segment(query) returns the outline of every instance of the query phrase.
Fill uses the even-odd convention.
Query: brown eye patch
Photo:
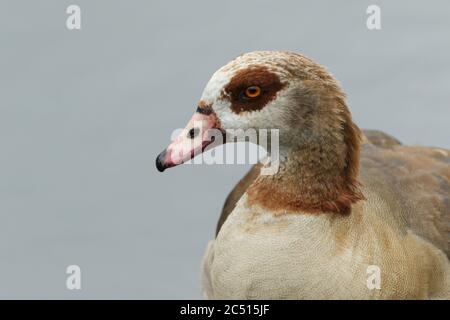
[[[239,112],[260,110],[276,97],[276,95],[285,85],[280,80],[277,74],[273,73],[266,66],[254,66],[241,70],[237,72],[225,87],[225,93],[231,98],[231,110],[235,113],[239,114]],[[257,95],[252,94],[250,93],[255,93],[255,90],[259,91]]]

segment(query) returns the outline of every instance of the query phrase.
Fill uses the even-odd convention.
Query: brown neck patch
[[[340,139],[335,140],[334,135],[309,144],[298,149],[293,149],[287,159],[281,164],[279,172],[272,176],[259,176],[247,191],[249,205],[257,204],[278,214],[289,213],[327,213],[350,214],[352,204],[365,199],[359,188],[358,180],[359,168],[360,130],[352,121],[350,114],[345,106],[342,116],[343,124]]]
[[[225,87],[226,96],[231,100],[231,109],[234,113],[238,114],[245,111],[253,111],[262,109],[271,101],[276,98],[277,93],[285,86],[280,80],[279,76],[273,72],[272,72],[265,66],[259,65],[255,65],[242,70],[239,70]],[[245,89],[252,86],[257,86],[261,88],[262,92],[260,96],[254,99],[245,99],[243,95]]]

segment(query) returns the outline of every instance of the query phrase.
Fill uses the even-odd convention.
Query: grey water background
[[[65,299],[120,298],[200,298],[200,260],[208,240],[212,237],[225,196],[248,169],[249,165],[181,166],[160,174],[154,167],[154,158],[168,143],[173,129],[183,127],[193,112],[205,84],[216,69],[241,53],[254,50],[291,50],[303,53],[324,65],[341,81],[356,122],[363,128],[377,128],[392,134],[405,143],[429,145],[450,148],[450,18],[450,2],[446,1],[212,1],[110,1],[64,0],[44,1],[0,0],[0,298],[61,298]],[[382,30],[370,32],[366,27],[366,9],[369,4],[378,4],[382,11]],[[66,7],[74,3],[81,7],[82,30],[70,32],[66,27]],[[78,264],[82,271],[82,290],[69,291],[66,287],[66,266]]]

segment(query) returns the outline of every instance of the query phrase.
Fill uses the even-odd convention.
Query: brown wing
[[[393,214],[397,215],[398,220],[409,231],[427,240],[450,255],[450,151],[442,149],[413,146],[396,145],[389,148],[381,148],[371,144],[364,144],[361,153],[361,178],[364,185],[376,191],[380,195],[380,199],[389,205]]]
[[[399,141],[395,138],[392,136],[381,131],[375,130],[363,130],[363,132],[365,136],[370,142],[371,143],[379,147],[387,148],[391,148],[398,145],[401,145],[400,141]]]
[[[224,204],[221,215],[218,222],[216,230],[216,237],[219,232],[223,224],[226,220],[228,216],[233,210],[236,204],[241,197],[245,192],[252,182],[256,179],[260,172],[261,164],[255,164],[250,170],[239,182],[230,193],[227,198]]]
[[[363,130],[364,134],[369,143],[363,146],[361,157],[361,174],[364,184],[378,190],[382,198],[395,208],[394,212],[400,212],[399,217],[410,231],[428,240],[435,245],[440,248],[450,257],[450,151],[442,149],[413,146],[402,146],[400,142],[392,136],[383,132],[375,130]]]

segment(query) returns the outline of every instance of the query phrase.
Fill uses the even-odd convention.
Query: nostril
[[[191,128],[188,133],[188,138],[193,139],[198,136],[199,132],[200,132],[199,128],[195,127],[193,128]]]

